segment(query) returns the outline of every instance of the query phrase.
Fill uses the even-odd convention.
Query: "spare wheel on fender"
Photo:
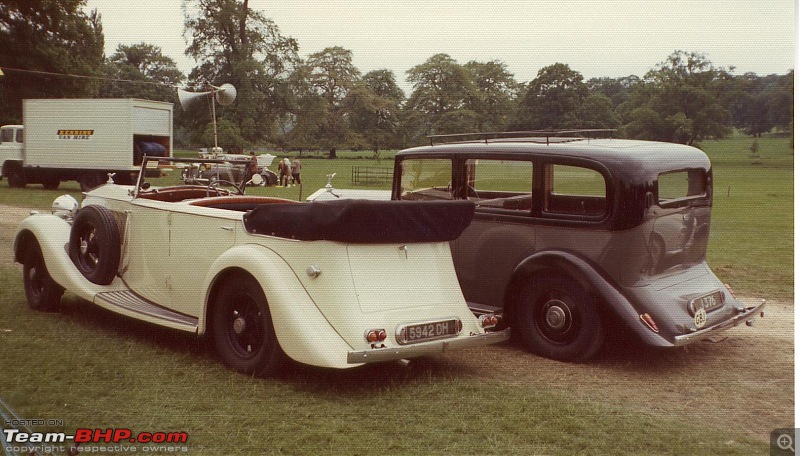
[[[120,233],[115,219],[111,211],[104,207],[96,205],[89,205],[80,209],[75,216],[70,234],[69,251],[70,257],[83,276],[95,284],[106,285],[112,282],[116,274],[120,260]]]

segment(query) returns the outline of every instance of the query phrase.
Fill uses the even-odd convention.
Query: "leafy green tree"
[[[623,131],[627,137],[656,140],[688,144],[692,145],[707,138],[721,138],[729,133],[730,114],[722,104],[722,96],[729,85],[730,76],[727,71],[715,67],[701,54],[676,51],[657,67],[649,71],[643,79],[643,83],[638,85],[627,102],[620,106],[624,124]]]
[[[634,87],[642,81],[638,76],[632,75],[626,77],[612,78],[607,77],[593,78],[589,79],[586,84],[590,94],[600,94],[607,97],[611,100],[614,110],[628,99]]]
[[[176,87],[185,80],[185,76],[177,67],[172,59],[163,55],[160,47],[144,43],[130,45],[119,45],[115,53],[108,58],[105,71],[106,77],[112,80],[105,81],[100,90],[100,96],[107,98],[137,98],[173,102],[176,96]],[[131,83],[121,81],[133,81]]]
[[[190,73],[189,78],[201,90],[207,82],[217,86],[231,82],[237,89],[237,102],[222,110],[222,116],[234,122],[239,128],[242,137],[249,142],[261,141],[276,135],[276,121],[287,112],[286,100],[280,97],[288,92],[285,87],[289,76],[299,62],[297,42],[291,38],[284,37],[276,24],[262,13],[250,8],[247,0],[184,0],[185,22],[185,32],[190,41],[185,53],[202,63]],[[203,120],[199,124],[204,125],[208,118],[206,114],[197,116]]]
[[[411,130],[422,131],[426,134],[456,133],[467,131],[474,131],[477,127],[478,115],[471,109],[477,102],[477,93],[474,79],[468,70],[446,54],[435,54],[424,63],[407,70],[407,80],[413,84],[413,90],[407,102],[407,108],[423,115],[406,117],[423,123],[417,126],[408,126]]]
[[[535,130],[545,130],[562,128],[577,123],[576,113],[589,93],[587,86],[583,81],[583,76],[578,72],[570,69],[567,64],[557,63],[540,69],[535,79],[530,82],[521,100],[516,124],[516,128]]]
[[[344,101],[350,123],[351,140],[357,140],[357,146],[369,147],[377,156],[381,148],[396,147],[399,143],[397,134],[401,107],[404,97],[402,90],[397,86],[394,75],[390,70],[377,70],[368,73],[351,89]]]
[[[780,76],[775,85],[769,93],[770,117],[774,126],[784,130],[792,130],[793,124],[794,92],[794,71],[792,70],[785,75]]]
[[[0,79],[0,123],[16,123],[22,120],[22,100],[29,98],[84,98],[97,96],[99,82],[91,77],[101,76],[104,40],[101,19],[95,10],[88,14],[84,12],[86,0],[5,0],[0,5],[0,60],[5,76]],[[75,75],[84,77],[71,77],[62,75]]]
[[[578,109],[574,113],[574,120],[566,122],[565,127],[579,129],[616,129],[620,124],[620,118],[616,113],[611,99],[603,94],[595,93],[585,98]]]
[[[471,61],[464,66],[471,74],[475,84],[476,96],[472,97],[471,110],[477,114],[477,127],[479,131],[501,131],[505,129],[509,122],[515,108],[514,101],[520,89],[519,83],[514,79],[514,75],[508,71],[506,64],[500,61],[495,60],[486,63]]]
[[[361,76],[359,70],[352,64],[352,52],[338,46],[330,47],[309,56],[306,63],[308,70],[308,81],[317,94],[325,100],[325,110],[322,116],[318,120],[316,131],[316,139],[329,150],[329,158],[336,158],[336,150],[338,146],[346,141],[349,133],[346,116],[347,112],[343,103],[348,94],[354,87]]]

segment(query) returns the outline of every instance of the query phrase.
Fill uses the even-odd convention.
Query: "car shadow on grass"
[[[297,388],[324,393],[368,394],[380,389],[425,380],[456,378],[469,369],[457,362],[443,362],[444,357],[420,357],[407,362],[390,362],[369,364],[348,369],[317,368],[288,360],[281,372],[267,379],[290,384]],[[60,313],[62,318],[89,331],[97,331],[122,340],[131,340],[157,350],[163,350],[187,356],[198,363],[217,362],[222,367],[209,338],[166,328],[127,317],[102,308],[75,296],[64,295]],[[230,375],[243,375],[231,371]]]

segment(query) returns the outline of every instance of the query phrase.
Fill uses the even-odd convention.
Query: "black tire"
[[[55,190],[59,187],[60,183],[60,179],[56,177],[52,178],[49,178],[44,181],[43,184],[44,189],[49,190]]]
[[[117,272],[120,259],[120,235],[118,227],[111,211],[104,207],[95,205],[89,205],[79,210],[74,219],[70,235],[69,250],[70,258],[83,275],[91,282],[101,285],[106,285],[112,282]]]
[[[260,284],[251,276],[242,274],[226,278],[216,294],[211,323],[215,347],[222,361],[230,368],[240,373],[262,377],[272,375],[278,372],[284,364],[286,357],[278,342],[274,329],[266,298]]]
[[[514,329],[518,338],[528,350],[541,356],[562,361],[584,361],[596,354],[603,344],[605,332],[596,300],[591,293],[574,280],[563,275],[554,273],[543,273],[534,277],[516,297],[514,313]]]
[[[82,191],[85,192],[89,191],[105,183],[107,179],[103,174],[99,173],[85,173],[81,175],[78,180]]]
[[[8,183],[10,188],[24,188],[26,185],[26,181],[23,174],[21,170],[17,169],[13,169],[15,170],[11,170],[8,176]]]
[[[62,294],[65,290],[54,281],[49,274],[46,268],[41,249],[37,242],[33,241],[27,248],[23,260],[23,282],[25,294],[30,308],[38,311],[53,312],[58,311]]]

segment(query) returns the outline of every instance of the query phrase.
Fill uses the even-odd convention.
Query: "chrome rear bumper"
[[[766,300],[762,300],[759,304],[755,306],[742,308],[739,314],[727,320],[706,328],[684,335],[676,336],[674,346],[683,346],[713,335],[738,325],[744,322],[748,322],[752,320],[763,311],[766,305]]]
[[[510,328],[502,331],[492,332],[466,337],[457,338],[441,341],[437,341],[408,346],[388,348],[382,348],[363,351],[353,351],[347,353],[347,364],[354,364],[380,362],[430,355],[440,354],[448,350],[475,347],[503,342],[510,338]]]

